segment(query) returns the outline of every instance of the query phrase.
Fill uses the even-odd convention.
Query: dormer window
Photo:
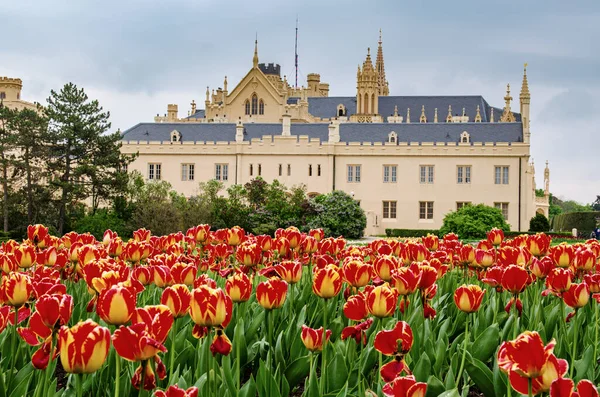
[[[261,99],[259,102],[259,115],[264,115],[264,109],[265,105],[263,100]]]
[[[388,135],[388,142],[390,143],[394,143],[394,145],[397,141],[397,134],[393,131],[391,131]]]
[[[465,131],[463,131],[460,136],[460,142],[463,143],[470,143],[470,135]]]
[[[343,104],[339,104],[337,108],[337,111],[338,117],[342,117],[346,115],[346,109],[344,105]]]
[[[180,142],[181,140],[181,135],[177,130],[173,130],[170,135],[171,135],[171,142]]]

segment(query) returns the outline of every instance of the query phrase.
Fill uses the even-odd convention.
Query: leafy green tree
[[[164,235],[183,230],[184,226],[181,204],[176,202],[180,199],[176,193],[172,195],[172,189],[170,184],[165,181],[154,181],[143,185],[134,197],[134,207],[129,226],[134,230],[143,227],[152,230],[153,234],[158,235]]]
[[[48,123],[47,119],[41,111],[39,107],[37,111],[30,109],[23,109],[19,111],[15,111],[14,116],[8,124],[10,129],[15,132],[16,136],[15,145],[19,155],[15,159],[13,163],[16,168],[23,171],[25,181],[22,185],[24,190],[27,204],[27,222],[31,224],[35,223],[34,212],[40,206],[47,210],[47,202],[38,202],[35,199],[37,190],[40,194],[42,190],[47,189],[47,185],[43,182],[47,177],[48,147],[47,143],[48,137]]]
[[[1,174],[3,194],[3,230],[5,233],[9,231],[9,196],[15,176],[13,172],[13,164],[15,157],[16,135],[8,126],[14,117],[15,112],[4,106],[0,101],[0,167],[3,169]]]
[[[530,223],[529,231],[532,232],[548,232],[550,229],[550,224],[548,219],[544,215],[540,213],[536,213],[536,215],[535,216],[531,218]]]
[[[487,231],[495,227],[501,229],[506,232],[510,231],[510,227],[504,218],[500,209],[487,206],[483,204],[464,206],[457,211],[446,214],[444,218],[440,233],[442,235],[453,232],[463,239],[476,239],[485,238]]]
[[[366,226],[366,216],[358,201],[348,194],[342,191],[336,190],[331,193],[317,196],[314,200],[316,213],[308,222],[310,228],[323,228],[326,235],[331,236],[343,236],[346,238],[358,238],[362,237]]]
[[[50,96],[47,100],[46,115],[49,120],[49,132],[50,154],[49,169],[55,177],[49,182],[59,190],[58,233],[62,234],[65,227],[66,212],[68,203],[91,198],[93,212],[102,200],[111,198],[126,186],[127,180],[121,172],[122,166],[132,159],[120,154],[120,133],[105,134],[110,128],[109,113],[104,111],[97,100],[90,100],[85,92],[72,83],[68,83],[58,92],[52,90]]]
[[[600,195],[598,195],[597,194],[596,199],[591,205],[592,209],[595,211],[600,211]]]

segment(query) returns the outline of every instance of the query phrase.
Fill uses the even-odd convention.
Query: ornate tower
[[[378,92],[379,96],[389,96],[389,85],[386,79],[385,72],[383,53],[382,46],[382,33],[380,28],[379,34],[378,49],[376,61],[376,70],[378,73]]]
[[[526,72],[527,64],[526,62],[524,65],[524,71],[522,85],[520,95],[520,111],[522,119],[524,138],[525,143],[530,143],[530,94],[528,84],[527,76]]]
[[[370,54],[370,49],[369,49],[361,70],[360,65],[357,74],[357,106],[356,115],[378,115],[378,80],[379,76],[377,71],[373,66]]]
[[[257,39],[255,39],[255,46],[253,60],[253,68],[258,68],[259,59],[258,56],[257,43]]]
[[[507,84],[507,92],[505,97],[504,98],[505,102],[505,106],[500,121],[503,122],[515,122],[515,118],[514,115],[511,110],[511,102],[513,98],[510,94],[510,84]]]
[[[22,87],[22,80],[18,78],[0,77],[0,100],[5,101],[15,101],[20,100],[20,96]]]
[[[549,168],[548,161],[546,161],[546,164],[544,172],[544,195],[548,198],[550,193],[549,186],[550,171]]]

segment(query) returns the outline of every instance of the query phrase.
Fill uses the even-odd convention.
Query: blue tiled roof
[[[522,126],[521,122],[509,123],[435,123],[431,122],[425,123],[414,122],[397,124],[385,123],[340,123],[340,138],[342,142],[388,142],[388,134],[392,131],[396,132],[399,142],[458,142],[462,132],[467,131],[470,135],[471,142],[523,142]],[[169,141],[171,132],[176,129],[181,135],[181,140],[189,142],[222,141],[235,141],[236,125],[231,123],[224,124],[218,123],[140,123],[122,133],[122,141]],[[282,131],[282,125],[278,123],[249,123],[244,125],[245,131],[244,140],[249,141],[254,138],[260,138],[264,135],[280,135]],[[323,143],[328,140],[328,123],[305,124],[293,123],[291,127],[291,134],[296,136],[301,135],[306,135],[312,138],[319,138]]]
[[[204,118],[205,116],[205,109],[200,109],[196,111],[197,112],[187,117],[186,119],[197,119]]]
[[[448,107],[452,106],[452,115],[462,115],[463,107],[470,121],[474,121],[477,107],[479,105],[482,122],[490,121],[490,106],[482,96],[379,96],[378,101],[379,114],[387,121],[387,117],[393,115],[395,106],[398,108],[398,114],[406,120],[406,115],[409,108],[412,122],[419,121],[422,106],[425,106],[425,112],[428,122],[433,122],[435,109],[438,108],[438,121],[444,122],[448,113]],[[333,118],[338,116],[337,111],[338,105],[342,104],[346,107],[348,115],[356,113],[356,97],[308,97],[309,113],[315,117],[326,118]],[[494,120],[498,121],[502,113],[502,109],[494,108]],[[517,121],[520,121],[520,114],[514,113]]]

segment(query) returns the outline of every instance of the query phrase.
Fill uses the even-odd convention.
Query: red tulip
[[[487,233],[487,239],[493,246],[497,246],[501,245],[501,244],[504,239],[504,233],[501,229],[495,228],[494,228]]]
[[[422,238],[423,245],[430,251],[437,251],[439,246],[439,240],[438,236],[430,234],[426,235],[428,236]]]
[[[355,339],[356,343],[361,344],[361,338],[365,346],[367,342],[366,337],[366,332],[370,327],[373,322],[373,318],[370,318],[365,321],[353,326],[346,327],[342,330],[341,339],[345,340],[350,337]]]
[[[527,243],[527,247],[533,256],[540,257],[546,255],[550,246],[551,237],[543,233],[539,233],[528,237]]]
[[[236,251],[236,259],[241,265],[249,267],[253,267],[260,263],[262,256],[262,251],[260,246],[255,243],[247,242],[239,245]]]
[[[272,236],[264,235],[260,235],[256,237],[257,244],[261,249],[262,252],[266,252],[271,250],[272,248],[273,241],[271,237]]]
[[[321,228],[317,229],[312,229],[309,231],[309,235],[317,240],[317,242],[321,241],[324,237],[324,233],[323,229],[319,229]]]
[[[160,304],[162,305],[151,305],[140,308],[136,308],[132,320],[133,325],[141,323],[145,324],[148,334],[155,340],[162,344],[166,339],[174,321],[172,314],[168,306]]]
[[[59,334],[60,357],[62,365],[65,371],[69,373],[91,373],[97,371],[104,363],[108,355],[110,344],[110,331],[106,328],[100,326],[90,319],[81,322],[70,328],[65,326],[61,327]]]
[[[369,313],[379,318],[383,318],[391,316],[395,312],[398,295],[395,289],[390,288],[389,284],[385,283],[385,284],[375,287],[366,294],[366,305]]]
[[[194,239],[198,244],[202,245],[206,245],[205,243],[210,240],[210,225],[202,224],[204,225],[199,225],[191,228],[187,230],[186,235],[189,237]]]
[[[36,259],[37,255],[36,254],[35,247],[30,245],[25,245],[23,244],[16,248],[13,252],[14,257],[18,266],[19,267],[25,269],[29,268],[36,264]]]
[[[414,376],[408,376],[404,377],[398,377],[389,383],[385,384],[382,390],[383,394],[387,397],[424,397],[426,393],[427,389],[427,383],[419,382],[415,380]]]
[[[596,263],[596,256],[591,249],[584,248],[582,249],[578,249],[575,254],[573,262],[573,265],[576,270],[582,272],[588,272],[595,268],[594,267]]]
[[[160,301],[162,305],[167,306],[171,312],[172,316],[175,318],[180,318],[185,316],[188,314],[191,300],[191,294],[186,285],[180,284],[175,284],[175,285],[167,287],[163,290]]]
[[[313,283],[313,292],[318,296],[322,298],[327,299],[337,296],[340,292],[343,284],[339,269],[334,265],[328,265],[322,269],[318,269],[314,272]]]
[[[170,268],[170,272],[172,279],[173,283],[178,284],[183,284],[187,286],[192,286],[195,279],[197,270],[195,266],[179,262]]]
[[[422,244],[416,243],[408,243],[408,247],[410,258],[413,262],[422,262],[430,258],[430,253],[426,247]]]
[[[585,283],[580,283],[578,284],[571,284],[569,288],[563,295],[563,299],[565,303],[571,308],[575,309],[575,312],[570,313],[567,317],[566,321],[569,322],[570,320],[575,314],[577,310],[585,306],[589,302],[590,294],[589,286]]]
[[[232,310],[232,301],[221,288],[216,289],[206,285],[202,285],[192,291],[192,297],[190,305],[190,315],[195,324],[201,327],[208,327],[219,326],[225,323]]]
[[[373,269],[376,275],[385,281],[390,281],[393,271],[398,268],[399,264],[396,258],[390,255],[383,255],[376,258],[373,264]]]
[[[311,254],[315,253],[318,249],[318,240],[315,238],[311,236],[305,236],[302,241],[300,247],[300,252],[305,253]]]
[[[552,269],[546,278],[546,284],[547,288],[542,294],[545,296],[551,293],[557,296],[562,297],[563,293],[567,291],[571,287],[572,274],[570,270],[561,267]]]
[[[312,352],[318,351],[322,351],[324,342],[329,340],[331,334],[331,330],[326,330],[324,339],[324,330],[322,326],[318,329],[312,329],[303,324],[301,334],[301,338],[303,343],[308,350]]]
[[[113,325],[123,325],[129,322],[134,312],[136,305],[136,298],[134,293],[128,288],[119,285],[115,285],[103,290],[99,295],[96,308],[99,317],[108,324]]]
[[[374,341],[374,348],[381,353],[387,356],[403,355],[403,356],[409,352],[413,343],[413,335],[409,324],[403,321],[399,321],[392,330],[383,330],[378,332]]]
[[[557,378],[551,383],[550,390],[550,397],[598,397],[599,395],[598,391],[592,382],[588,380],[580,380],[577,385],[577,392],[574,392],[574,384],[573,380],[566,378]]]
[[[549,248],[548,253],[549,257],[554,261],[555,265],[562,268],[566,268],[570,267],[574,260],[575,254],[573,246],[565,243],[560,244]]]
[[[475,261],[480,267],[487,268],[494,265],[496,253],[494,249],[485,250],[479,249],[475,249]]]
[[[171,274],[171,270],[167,266],[161,265],[154,265],[152,274],[153,278],[152,280],[155,285],[160,288],[164,288],[171,285],[175,283]]]
[[[551,270],[556,266],[550,257],[547,256],[540,259],[533,258],[530,265],[530,269],[533,275],[534,275],[539,279],[544,279],[548,276]]]
[[[71,295],[65,295],[42,295],[37,301],[35,307],[36,312],[39,313],[41,322],[48,328],[52,330],[60,328],[62,325],[66,325],[71,317],[73,306],[73,299]]]
[[[288,239],[283,236],[279,236],[281,237],[276,238],[274,242],[273,249],[273,253],[278,255],[281,258],[287,258],[290,256],[291,250],[290,244]]]
[[[503,288],[508,291],[515,295],[521,293],[525,288],[529,280],[529,276],[526,270],[520,266],[514,265],[509,265],[505,270],[502,279],[501,283]]]
[[[16,260],[14,256],[14,254],[6,252],[0,252],[0,268],[2,272],[6,274],[17,271],[18,269],[18,265]]]
[[[2,278],[2,283],[0,286],[0,302],[4,302],[11,306],[17,307],[17,308],[25,304],[31,297],[33,290],[33,285],[30,277],[22,273],[14,272]]]
[[[246,302],[250,298],[252,291],[253,286],[251,280],[246,274],[242,272],[238,272],[232,276],[227,279],[225,287],[227,295],[231,298],[234,303]]]
[[[596,273],[592,275],[589,274],[584,276],[584,281],[588,286],[590,290],[590,293],[595,294],[600,293],[600,273]]]
[[[269,279],[266,281],[259,283],[256,289],[256,299],[261,306],[267,310],[270,310],[280,308],[284,303],[286,298],[288,286],[287,282],[275,277]]]
[[[281,279],[285,280],[289,284],[294,284],[300,281],[302,274],[302,264],[297,261],[284,261],[273,267]]]
[[[238,226],[235,226],[229,229],[225,229],[224,237],[224,241],[227,245],[232,246],[236,246],[240,245],[243,241],[245,237],[245,233],[244,229],[243,229]]]
[[[454,301],[457,307],[462,311],[468,313],[472,313],[478,311],[481,305],[483,297],[486,293],[477,285],[464,285],[457,288],[454,293]]]
[[[144,228],[142,228],[133,232],[133,235],[134,241],[139,242],[149,242],[151,237],[151,231]]]
[[[465,266],[471,266],[475,261],[476,260],[475,251],[474,247],[470,245],[464,245],[459,249],[458,253],[459,257],[459,261]]]
[[[429,288],[434,285],[437,280],[437,275],[438,275],[437,271],[434,267],[427,265],[423,265],[417,266],[413,265],[411,268],[414,272],[418,270],[420,272],[420,276],[419,289],[424,290]]]
[[[349,284],[356,288],[360,288],[366,286],[371,279],[372,267],[359,259],[353,259],[345,262],[342,268],[342,273],[345,281]]]
[[[392,283],[398,294],[402,296],[406,296],[411,294],[415,292],[418,288],[420,283],[421,276],[421,272],[415,272],[413,268],[408,268],[402,267],[395,270],[392,274]]]
[[[539,333],[532,331],[525,331],[512,341],[503,342],[500,347],[498,353],[498,365],[501,370],[508,374],[511,385],[518,392],[524,394],[528,394],[528,379],[531,379],[535,395],[542,391],[548,391],[553,380],[560,377],[566,373],[568,365],[565,360],[557,359],[553,354],[553,349],[555,345],[554,339],[545,347]]]
[[[350,296],[346,302],[343,307],[343,313],[348,319],[356,321],[360,321],[366,317],[368,313],[365,298],[362,293],[358,293],[360,294]]]
[[[199,391],[197,387],[193,386],[185,390],[180,388],[178,385],[173,385],[164,391],[156,391],[154,395],[156,397],[197,397]]]

